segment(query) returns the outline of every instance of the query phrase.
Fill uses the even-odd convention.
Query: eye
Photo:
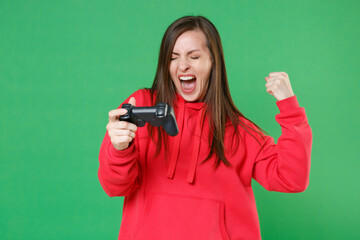
[[[198,57],[191,57],[191,59],[199,59],[201,57],[196,56]]]
[[[172,60],[170,61],[177,59],[176,57],[173,57],[169,59]]]

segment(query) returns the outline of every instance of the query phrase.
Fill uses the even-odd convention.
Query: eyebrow
[[[186,54],[190,54],[196,51],[201,51],[199,49],[195,49],[190,51]],[[173,52],[171,53],[175,55],[181,55],[179,53]]]

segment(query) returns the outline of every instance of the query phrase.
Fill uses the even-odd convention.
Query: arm
[[[99,160],[98,178],[104,190],[110,197],[117,196],[126,196],[138,187],[140,183],[138,178],[139,172],[139,168],[138,163],[136,157],[136,149],[135,144],[131,144],[127,149],[123,150],[119,150],[115,149],[111,142],[107,132],[106,133],[100,149]]]
[[[254,164],[253,174],[253,178],[258,182],[266,189],[270,191],[289,192],[302,192],[307,188],[309,181],[312,139],[312,133],[304,109],[299,107],[296,96],[293,96],[277,102],[280,112],[276,117],[276,121],[280,124],[282,130],[282,134],[275,145],[273,138],[267,137],[259,152]]]
[[[140,185],[139,174],[139,168],[136,149],[137,141],[135,137],[135,133],[137,129],[136,125],[123,121],[119,121],[118,116],[126,113],[126,110],[119,108],[120,109],[113,110],[109,112],[109,122],[107,126],[107,131],[100,148],[99,161],[98,178],[104,190],[110,197],[115,196],[124,196],[128,195]],[[135,105],[135,99],[131,98],[129,102],[133,105]]]
[[[311,129],[308,123],[304,109],[300,107],[293,92],[288,75],[284,72],[272,72],[265,78],[266,82],[266,89],[268,93],[272,95],[278,100],[277,102],[280,112],[276,117],[276,121],[280,124],[282,130],[282,134],[275,145],[273,138],[268,137],[264,143],[255,161],[253,172],[253,178],[259,182],[263,187],[270,191],[291,192],[299,192],[304,191],[307,187],[309,182],[310,162],[311,157],[312,135]]]

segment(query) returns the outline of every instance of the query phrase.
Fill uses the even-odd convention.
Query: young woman
[[[272,72],[266,78],[266,91],[277,99],[276,103],[280,111],[276,118],[282,129],[282,134],[275,145],[273,138],[264,134],[260,128],[244,116],[235,106],[230,95],[220,37],[214,25],[205,18],[188,16],[177,20],[169,26],[164,35],[161,45],[157,70],[151,89],[141,89],[132,94],[124,103],[130,103],[135,106],[152,106],[159,102],[165,102],[174,108],[180,134],[174,137],[168,136],[163,129],[150,126],[138,128],[133,124],[119,120],[119,115],[125,114],[126,110],[119,108],[109,112],[109,121],[104,139],[101,146],[99,158],[100,164],[98,174],[101,185],[109,196],[125,196],[119,239],[244,239],[249,240],[261,238],[258,217],[251,183],[252,177],[269,191],[292,192],[301,192],[307,188],[309,180],[310,158],[312,135],[304,109],[300,107],[290,85],[288,75],[284,72]]]

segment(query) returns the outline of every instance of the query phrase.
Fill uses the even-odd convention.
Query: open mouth
[[[179,78],[181,84],[182,90],[186,93],[190,93],[194,91],[196,86],[196,79],[195,75],[180,75]]]

